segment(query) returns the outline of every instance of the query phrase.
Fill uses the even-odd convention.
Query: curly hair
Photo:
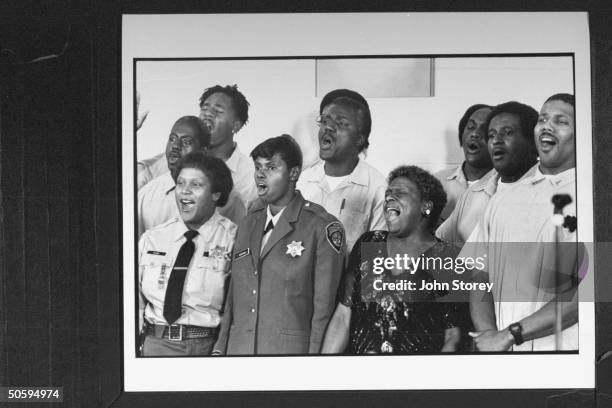
[[[464,130],[472,114],[478,110],[485,108],[491,109],[494,107],[484,104],[474,104],[467,109],[460,120],[458,127],[458,131],[459,145],[462,146],[462,138]]]
[[[227,202],[233,186],[233,182],[231,172],[223,160],[212,156],[202,151],[193,151],[183,157],[178,164],[176,174],[180,174],[181,170],[185,168],[191,168],[200,170],[205,174],[211,184],[211,189],[213,193],[220,193],[220,196],[216,203],[216,207],[223,207]]]
[[[222,93],[231,98],[233,108],[237,116],[242,123],[243,127],[248,121],[248,112],[250,104],[242,93],[238,89],[237,85],[228,85],[224,87],[220,85],[216,85],[205,89],[199,100],[200,102],[199,106],[202,107],[208,97],[216,93]]]
[[[437,225],[439,217],[447,201],[446,194],[439,180],[428,172],[417,166],[404,166],[397,167],[390,172],[387,180],[389,184],[397,178],[404,177],[414,183],[418,189],[423,201],[430,201],[433,205],[428,220],[428,229],[433,232]]]

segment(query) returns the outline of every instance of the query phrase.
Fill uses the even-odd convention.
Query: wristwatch
[[[516,322],[511,324],[508,328],[511,335],[513,336],[515,345],[521,345],[524,341],[522,334],[522,327],[520,323]]]

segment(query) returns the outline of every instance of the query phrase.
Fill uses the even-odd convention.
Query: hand
[[[137,130],[139,130],[143,124],[149,113],[149,111],[148,110],[142,113],[142,115],[139,111],[140,101],[140,93],[138,92],[137,91],[136,100],[137,124],[135,125],[137,126]]]
[[[456,352],[458,348],[459,343],[461,339],[461,330],[457,327],[453,327],[445,330],[445,337],[444,344],[440,352]]]
[[[477,332],[470,332],[468,333],[473,339],[475,347],[480,351],[507,351],[512,345],[513,337],[505,330],[499,331],[491,329]]]

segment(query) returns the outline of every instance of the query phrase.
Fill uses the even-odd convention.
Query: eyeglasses
[[[334,119],[328,115],[319,115],[316,119],[316,123],[318,127],[325,126],[331,126],[336,129],[340,129],[344,130],[349,129],[352,125],[350,121],[346,119],[342,118],[338,119]]]

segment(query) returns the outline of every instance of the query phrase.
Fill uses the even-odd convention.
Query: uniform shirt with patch
[[[224,299],[225,286],[231,261],[231,254],[236,233],[236,225],[216,211],[212,217],[198,229],[199,234],[194,238],[195,251],[190,263],[185,280],[182,301],[184,314],[174,323],[207,327],[217,327],[221,322],[220,313]],[[173,218],[165,223],[146,232],[139,241],[139,309],[140,327],[142,327],[143,317],[151,324],[167,324],[163,315],[163,307],[167,285],[175,260],[180,248],[186,240],[183,234],[188,230],[180,218]]]

